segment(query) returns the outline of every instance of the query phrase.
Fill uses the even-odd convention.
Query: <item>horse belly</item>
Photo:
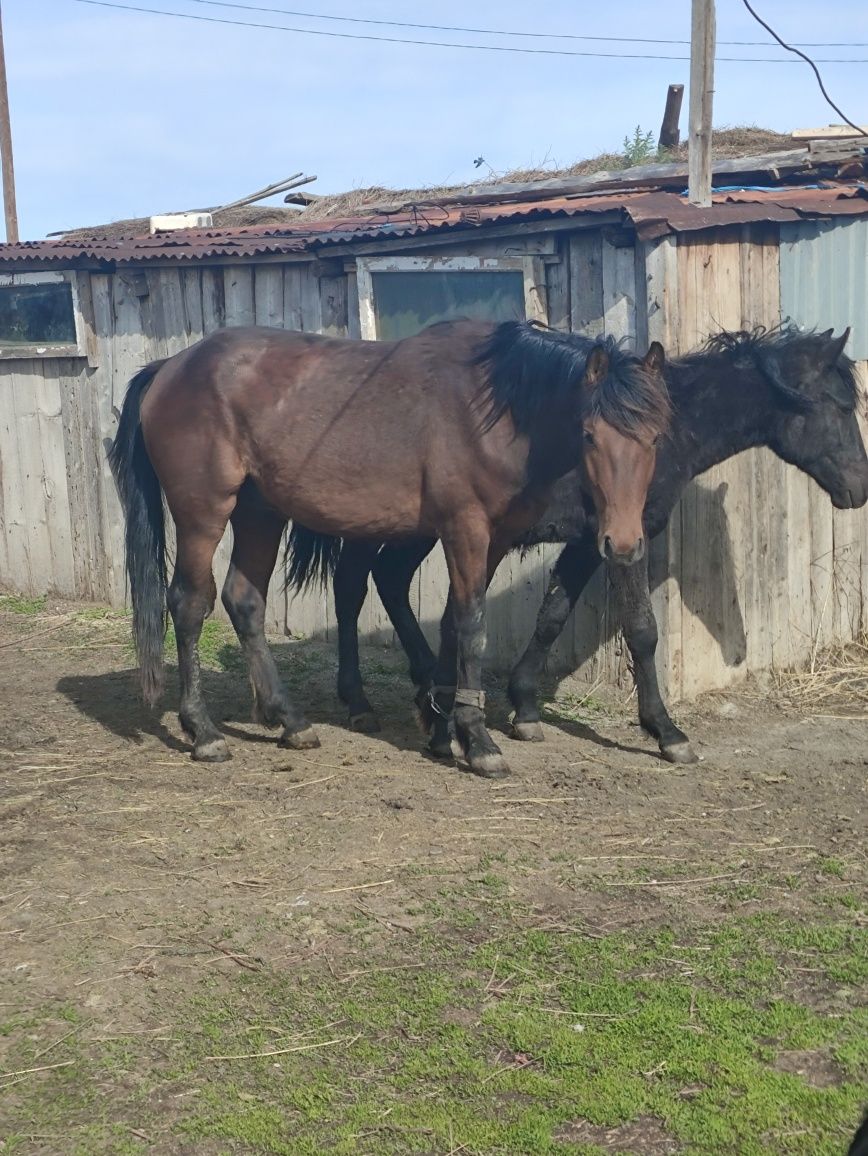
[[[391,476],[332,470],[322,472],[310,470],[292,476],[285,473],[264,475],[255,479],[266,500],[286,517],[318,532],[356,538],[391,538],[430,532],[422,517],[421,477],[405,477],[399,482]]]

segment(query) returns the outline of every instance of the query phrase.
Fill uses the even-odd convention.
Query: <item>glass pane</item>
[[[76,336],[71,285],[67,282],[0,286],[0,344],[8,346],[18,344],[76,344]]]
[[[373,291],[379,338],[383,340],[395,340],[414,335],[427,326],[437,322],[465,318],[493,321],[525,319],[523,275],[520,271],[487,271],[475,272],[436,271],[428,272],[376,272],[372,274]]]

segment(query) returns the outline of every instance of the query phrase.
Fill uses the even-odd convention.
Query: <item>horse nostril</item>
[[[604,539],[603,551],[606,558],[611,559],[614,553],[612,541],[610,536],[606,535]]]
[[[645,541],[644,537],[639,537],[633,551],[633,561],[638,562],[644,557],[645,551]]]

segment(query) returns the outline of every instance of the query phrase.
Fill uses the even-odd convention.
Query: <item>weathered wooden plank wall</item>
[[[355,274],[330,268],[318,279],[312,263],[264,263],[256,265],[173,266],[114,274],[80,274],[81,294],[92,336],[89,359],[5,362],[0,372],[0,583],[33,595],[47,591],[123,604],[125,597],[121,512],[104,455],[129,378],[148,361],[171,354],[224,325],[265,324],[342,335],[359,334]],[[828,499],[810,480],[766,451],[753,451],[712,470],[692,485],[652,552],[653,598],[661,629],[658,663],[666,692],[675,699],[729,684],[749,671],[801,662],[831,638],[849,638],[868,625],[868,519],[864,512],[833,512]],[[560,329],[633,336],[641,347],[658,338],[672,356],[695,347],[713,330],[775,323],[780,313],[777,232],[753,226],[712,235],[696,234],[633,246],[622,232],[580,231],[540,240],[526,236],[472,245],[473,251],[538,253],[535,275],[544,288],[550,323]],[[511,664],[530,637],[559,547],[549,546],[506,559],[491,587],[488,660],[501,669]],[[553,670],[576,669],[579,680],[629,682],[625,655],[607,594],[605,573],[592,579],[552,657]],[[335,632],[331,596],[317,590],[288,600],[276,578],[270,590],[269,629],[329,638]],[[415,579],[412,601],[433,643],[447,589],[445,565],[439,546]],[[391,645],[395,638],[378,598],[371,596],[360,620],[365,641]],[[232,534],[228,530],[215,561],[218,588],[228,566]]]

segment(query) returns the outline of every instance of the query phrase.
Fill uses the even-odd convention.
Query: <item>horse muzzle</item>
[[[598,543],[599,552],[605,561],[612,564],[627,566],[632,565],[641,560],[645,554],[645,539],[642,535],[631,543],[623,543],[615,541],[609,534],[599,536]]]

